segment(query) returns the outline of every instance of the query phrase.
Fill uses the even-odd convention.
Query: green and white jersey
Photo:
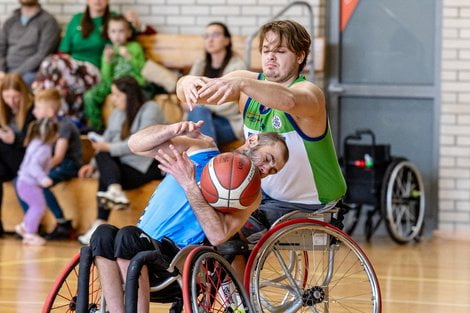
[[[325,204],[339,199],[346,193],[346,184],[338,162],[330,129],[328,123],[323,135],[313,138],[306,135],[297,125],[292,116],[287,113],[274,109],[266,107],[250,97],[244,106],[244,131],[245,137],[253,133],[266,132],[274,132],[282,134],[289,149],[289,160],[282,170],[275,174],[262,179],[262,189],[267,195],[276,200],[306,204]],[[294,83],[305,80],[305,77],[301,76]],[[264,80],[265,76],[261,73],[258,79]]]

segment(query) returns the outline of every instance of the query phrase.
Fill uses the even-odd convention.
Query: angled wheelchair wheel
[[[63,312],[67,313],[76,311],[78,279],[80,257],[80,253],[77,253],[62,271],[56,280],[43,306],[42,313],[46,313],[50,312],[55,313]],[[98,273],[95,267],[92,264],[90,273],[89,294],[89,301],[88,312],[100,312],[101,300],[101,286],[98,277]]]
[[[330,224],[315,220],[307,219],[294,219],[277,225],[268,231],[255,246],[249,258],[245,272],[245,286],[250,296],[255,312],[316,312],[320,313],[335,312],[364,312],[381,313],[381,296],[378,281],[372,265],[360,247],[346,234]]]
[[[418,240],[422,232],[425,210],[425,196],[423,180],[419,171],[411,162],[401,158],[395,160],[388,166],[383,179],[381,194],[381,208],[388,232],[394,241],[400,244],[404,244],[413,240]]]
[[[185,262],[183,274],[183,286],[182,286],[184,306],[184,311],[188,313],[206,313],[213,312],[236,313],[254,313],[247,295],[242,285],[236,277],[229,263],[220,255],[211,248],[207,247],[198,247],[189,254]]]

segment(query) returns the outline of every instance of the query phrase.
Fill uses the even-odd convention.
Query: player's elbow
[[[222,226],[218,229],[217,230],[215,229],[211,232],[210,233],[206,233],[206,237],[210,243],[211,245],[216,246],[220,245],[224,243],[231,238],[231,234],[230,234],[229,230]]]
[[[212,246],[217,246],[225,242],[226,240],[225,236],[224,236],[220,234],[214,234],[210,236],[206,235],[206,236],[208,240]]]

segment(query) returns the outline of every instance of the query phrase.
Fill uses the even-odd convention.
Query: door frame
[[[386,86],[382,85],[360,84],[342,84],[339,79],[340,75],[340,46],[341,42],[340,33],[340,5],[342,0],[334,0],[332,1],[326,1],[326,13],[328,22],[326,26],[327,49],[328,53],[327,71],[325,77],[326,95],[330,121],[333,131],[336,147],[340,148],[341,129],[340,120],[341,115],[340,98],[346,96],[351,96],[421,99],[431,99],[433,102],[433,132],[432,149],[431,188],[428,192],[426,207],[432,211],[426,215],[432,219],[428,221],[432,225],[426,225],[428,229],[436,229],[438,224],[438,184],[440,140],[440,118],[441,96],[441,87],[442,13],[442,0],[435,0],[435,8],[434,75],[434,86],[412,85],[390,85]]]

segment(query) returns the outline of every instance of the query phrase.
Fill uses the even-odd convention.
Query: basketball
[[[227,213],[245,209],[251,205],[256,199],[260,191],[261,180],[259,171],[248,157],[239,153],[229,152],[218,155],[209,161],[203,170],[200,181],[200,187],[205,200],[214,208],[222,212]]]

